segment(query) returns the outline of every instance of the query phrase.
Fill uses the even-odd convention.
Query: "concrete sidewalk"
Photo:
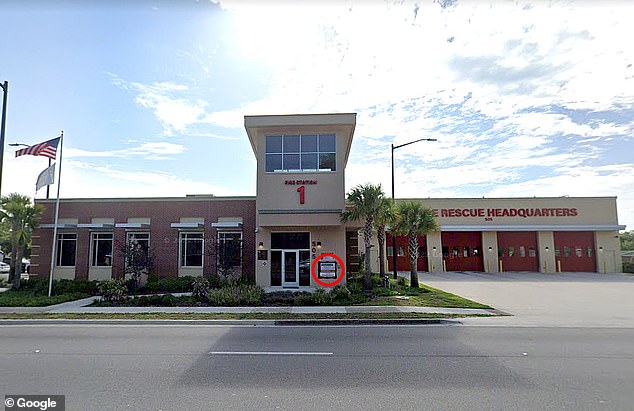
[[[291,314],[326,313],[411,313],[469,315],[496,315],[500,314],[496,310],[432,307],[404,306],[292,306],[270,307],[266,306],[254,307],[99,307],[89,306],[97,297],[88,298],[44,307],[0,307],[0,313],[71,313],[75,314],[86,313],[234,313],[238,314],[247,313],[287,313]]]

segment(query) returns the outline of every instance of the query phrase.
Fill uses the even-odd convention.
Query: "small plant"
[[[105,301],[112,302],[120,302],[125,299],[126,295],[127,289],[126,283],[122,280],[110,280],[99,283],[98,288],[100,293]]]
[[[243,305],[248,306],[261,305],[264,290],[259,286],[251,284],[242,284],[237,286],[229,286],[210,290],[208,295],[209,305],[214,306],[238,306]]]
[[[339,304],[344,304],[348,303],[351,299],[351,292],[345,287],[340,285],[336,285],[330,292],[332,303]]]
[[[207,301],[209,293],[210,283],[207,278],[203,277],[198,277],[193,280],[192,285],[192,297],[199,301]]]
[[[397,281],[397,285],[400,287],[407,287],[406,280],[406,278],[404,277],[398,277]]]

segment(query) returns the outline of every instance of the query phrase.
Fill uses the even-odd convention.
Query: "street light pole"
[[[3,162],[4,148],[5,137],[6,117],[7,101],[8,87],[8,81],[4,81],[3,83],[0,83],[0,87],[2,88],[3,92],[3,102],[2,117],[0,125],[0,195],[1,197],[2,177]]]
[[[391,157],[392,197],[393,201],[395,201],[395,189],[394,154],[394,150],[402,147],[422,141],[437,141],[437,139],[429,138],[422,138],[410,142],[395,146],[391,143]],[[394,280],[398,279],[396,262],[397,262],[396,236],[393,232],[391,236],[392,240],[392,256],[393,274]]]

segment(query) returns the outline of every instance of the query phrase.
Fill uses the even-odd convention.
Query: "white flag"
[[[54,183],[55,167],[55,163],[48,167],[40,173],[37,179],[36,186],[36,191],[45,186],[50,185]]]

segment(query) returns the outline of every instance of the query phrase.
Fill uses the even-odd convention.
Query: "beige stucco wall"
[[[112,267],[89,267],[88,276],[88,280],[95,280],[99,281],[110,280],[112,277]]]
[[[58,280],[65,279],[74,280],[75,278],[75,271],[76,273],[75,267],[61,267],[57,266],[53,268],[55,269],[53,274],[54,280]]]
[[[320,242],[322,245],[321,249],[316,248],[315,253],[315,258],[322,254],[331,253],[336,254],[345,263],[346,250],[345,247],[345,230],[343,226],[335,227],[304,227],[300,228],[288,226],[290,227],[277,227],[273,229],[261,228],[256,235],[256,244],[263,242],[263,249],[268,251],[268,260],[256,260],[256,283],[262,286],[270,286],[271,245],[270,240],[270,234],[273,232],[310,232],[310,244]],[[319,287],[312,276],[310,286],[315,287]],[[345,277],[339,284],[345,285]],[[314,260],[312,257],[312,249],[311,252],[311,265]]]
[[[311,254],[311,264],[317,256],[323,253],[333,253],[340,257],[345,264],[346,251],[345,244],[345,227],[340,220],[340,215],[345,207],[345,170],[357,116],[353,114],[330,114],[326,115],[256,116],[245,116],[245,125],[257,162],[256,207],[257,211],[256,222],[256,244],[263,243],[263,249],[268,250],[268,261],[256,260],[256,283],[265,286],[270,286],[270,233],[274,231],[293,232],[310,232],[310,242],[322,242],[321,250]],[[320,172],[266,172],[265,147],[266,135],[319,134],[334,133],[336,145],[336,170]],[[304,186],[304,203],[300,204],[300,195],[298,188]],[[311,275],[311,286],[318,286],[314,280]]]
[[[596,252],[597,272],[602,273],[622,272],[622,264],[620,254],[620,243],[618,231],[603,231],[595,233],[595,240],[596,244],[595,248]]]
[[[178,276],[181,277],[186,276],[199,277],[203,275],[203,268],[201,267],[179,267],[178,270]]]
[[[421,202],[425,206],[436,210],[438,215],[437,220],[443,229],[453,226],[478,226],[484,229],[501,225],[510,226],[534,225],[555,226],[580,225],[617,225],[616,197],[553,197],[551,198],[506,198],[408,199]],[[528,214],[534,214],[538,208],[541,215],[533,216],[521,216]],[[458,215],[466,212],[468,216]]]
[[[557,272],[558,268],[555,256],[554,236],[552,231],[537,231],[537,254],[539,258],[539,270],[543,273],[552,273]]]
[[[498,250],[497,239],[497,232],[482,232],[482,246],[481,250],[483,258],[483,268],[484,272],[493,273],[499,272]]]

